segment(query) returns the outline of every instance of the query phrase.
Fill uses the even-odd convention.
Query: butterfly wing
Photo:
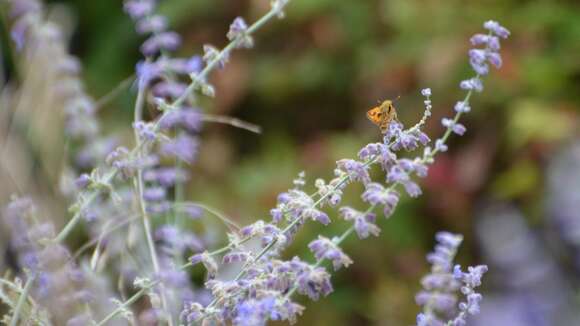
[[[383,118],[380,123],[379,126],[383,134],[387,132],[390,124],[393,120],[398,122],[397,113],[391,101],[385,101],[381,106],[381,108],[383,112]]]
[[[380,107],[376,107],[367,111],[367,118],[374,124],[378,126],[380,126],[382,121],[383,121],[384,115]]]

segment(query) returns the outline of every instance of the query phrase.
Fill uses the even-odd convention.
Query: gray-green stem
[[[10,323],[10,326],[17,326],[21,311],[32,286],[32,285],[36,278],[36,274],[30,274],[21,293],[14,310],[13,316]]]

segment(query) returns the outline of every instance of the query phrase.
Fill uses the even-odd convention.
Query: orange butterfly
[[[378,106],[371,109],[367,112],[367,118],[373,123],[378,126],[383,134],[386,133],[390,124],[393,120],[398,122],[397,113],[395,108],[393,105],[393,101],[389,100],[385,100]]]

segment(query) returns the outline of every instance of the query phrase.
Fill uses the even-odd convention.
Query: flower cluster
[[[211,320],[222,322],[239,320],[237,302],[252,302],[241,310],[242,315],[247,316],[247,308],[252,306],[252,317],[259,316],[260,320],[271,319],[278,320],[278,315],[260,313],[261,301],[265,296],[257,294],[263,292],[278,299],[274,302],[288,302],[294,292],[305,294],[315,300],[331,291],[328,272],[321,266],[325,260],[330,260],[335,270],[350,265],[353,261],[340,249],[340,244],[354,231],[361,238],[379,234],[380,230],[375,222],[374,208],[382,208],[386,217],[391,216],[401,196],[398,187],[402,187],[409,196],[418,197],[422,191],[412,177],[425,177],[428,172],[428,165],[433,163],[436,154],[447,149],[446,143],[451,133],[463,135],[467,129],[458,122],[461,114],[469,112],[469,100],[473,91],[479,91],[483,88],[479,73],[477,76],[461,83],[460,87],[468,90],[466,97],[457,104],[455,118],[442,120],[446,130],[442,137],[436,140],[434,148],[428,146],[431,139],[420,130],[432,112],[431,89],[424,89],[421,93],[424,97],[425,110],[422,120],[412,127],[406,130],[400,122],[392,122],[384,136],[383,142],[368,144],[359,151],[359,160],[345,159],[337,161],[336,177],[328,182],[321,179],[315,180],[316,193],[310,195],[301,189],[305,183],[303,172],[295,182],[296,187],[278,196],[278,204],[271,212],[273,225],[262,221],[243,229],[243,236],[262,235],[266,225],[277,235],[268,237],[270,241],[261,241],[259,249],[246,248],[247,255],[242,254],[244,247],[234,244],[225,248],[230,251],[223,259],[229,261],[234,257],[236,261],[244,262],[235,278],[230,281],[218,281],[222,290],[225,285],[228,290],[213,291],[215,299],[201,311],[196,311],[196,321]],[[433,265],[432,274],[423,279],[424,291],[417,296],[417,302],[426,308],[418,318],[419,325],[439,325],[440,318],[452,319],[456,325],[461,325],[467,315],[475,313],[481,298],[474,290],[487,267],[481,266],[470,268],[468,273],[452,272],[452,262],[462,237],[447,233],[440,233],[437,237],[439,244],[428,259]],[[280,261],[281,266],[299,266],[301,272],[281,275],[278,270],[272,268],[272,260],[280,256],[289,239],[310,219],[329,224],[328,215],[320,209],[326,205],[333,207],[339,205],[346,185],[359,181],[365,188],[361,198],[371,206],[364,213],[346,205],[338,209],[341,215],[354,224],[342,234],[331,239],[322,236],[308,244],[316,260],[311,266],[295,258],[289,261]],[[373,182],[369,172],[372,165],[379,165],[385,173],[384,182]],[[413,151],[425,145],[422,155],[412,159],[400,158],[397,154],[400,150]],[[451,314],[458,302],[454,292],[460,289],[467,297],[466,301],[459,304],[460,313],[456,316]],[[310,291],[305,291],[302,280],[306,274],[310,283]],[[492,33],[503,33],[503,27],[494,26]]]
[[[155,13],[157,0],[126,0],[123,7],[135,24],[137,33],[145,38],[140,49],[145,58],[136,65],[136,95],[133,126],[135,146],[131,149],[122,145],[113,150],[111,142],[96,139],[100,128],[94,119],[96,106],[78,84],[80,65],[60,48],[62,78],[70,88],[64,90],[68,136],[83,139],[87,144],[81,151],[85,169],[94,167],[91,173],[81,173],[74,183],[78,200],[70,207],[73,216],[59,233],[36,218],[30,201],[20,199],[13,202],[4,214],[15,236],[13,246],[18,255],[18,264],[27,280],[18,304],[12,309],[16,322],[29,295],[40,302],[51,314],[65,308],[66,313],[50,317],[58,324],[80,325],[89,324],[104,325],[121,315],[133,323],[265,325],[269,320],[295,321],[305,308],[293,301],[295,292],[315,301],[333,292],[330,272],[323,265],[329,261],[335,271],[354,262],[339,246],[354,232],[361,239],[381,234],[374,210],[380,210],[386,218],[391,217],[404,193],[414,198],[423,194],[417,179],[426,177],[436,154],[447,149],[446,141],[451,134],[464,135],[467,129],[458,121],[461,115],[470,111],[469,100],[472,93],[483,91],[482,76],[488,73],[488,64],[501,67],[499,38],[506,38],[510,33],[496,22],[484,23],[489,34],[473,36],[471,44],[485,48],[469,50],[469,58],[477,76],[461,82],[460,87],[468,91],[466,97],[455,105],[456,116],[441,120],[446,132],[430,147],[431,140],[422,130],[433,109],[430,89],[421,90],[425,107],[422,119],[409,129],[396,120],[390,123],[381,141],[365,145],[356,157],[337,160],[332,180],[317,179],[314,183],[315,193],[309,194],[305,189],[308,183],[304,172],[298,175],[293,188],[278,195],[277,206],[270,211],[271,221],[259,220],[242,228],[218,212],[184,201],[183,183],[190,177],[181,164],[191,164],[196,160],[202,123],[207,117],[196,106],[196,92],[215,97],[215,89],[207,80],[211,70],[225,66],[233,50],[254,46],[253,33],[272,18],[283,17],[288,0],[272,0],[270,11],[252,25],[239,16],[232,22],[226,36],[230,43],[221,50],[211,45],[203,45],[203,55],[175,59],[169,55],[181,45],[180,35],[168,29],[167,18]],[[487,268],[483,266],[471,267],[465,272],[452,263],[462,237],[448,233],[438,233],[438,246],[428,257],[433,271],[421,281],[425,290],[417,295],[417,302],[425,308],[418,318],[419,325],[434,325],[447,319],[454,325],[463,325],[468,315],[477,313],[482,296],[476,291]],[[42,8],[35,0],[14,0],[13,13],[15,20],[12,36],[20,50],[37,37],[37,25],[45,38],[59,38],[55,26],[43,25]],[[299,257],[284,259],[284,252],[299,231],[312,221],[326,226],[332,222],[326,209],[338,208],[339,215],[350,225],[343,233],[331,237],[319,236],[308,245],[315,260],[311,263]],[[204,237],[180,227],[184,214],[198,219],[202,208],[210,211],[228,227],[228,244],[210,252],[213,236]],[[96,291],[85,277],[113,265],[119,278],[116,285],[124,301],[114,300],[115,307],[99,308],[100,299],[88,294],[109,293]],[[62,243],[84,216],[92,239],[74,257],[89,249],[93,252],[82,273]],[[360,209],[341,205],[346,187],[356,183],[365,188],[360,197],[366,208]],[[202,265],[208,274],[203,289],[194,288],[188,270]],[[130,306],[143,296],[149,296],[148,304],[135,315]],[[145,120],[143,112],[149,106],[155,109],[150,120]],[[465,295],[455,315],[458,289]],[[384,172],[377,180],[371,172],[374,167]],[[406,152],[422,153],[415,157],[404,157]],[[112,284],[103,284],[101,288],[110,289]],[[105,156],[104,165],[97,162]],[[125,227],[127,232],[114,232]]]
[[[44,9],[42,4],[37,0],[19,0],[12,2],[10,13],[14,21],[11,31],[11,35],[17,50],[30,60],[29,65],[42,67],[45,76],[49,76],[51,92],[57,95],[48,101],[57,101],[57,106],[62,108],[65,118],[65,131],[68,137],[78,143],[80,148],[76,158],[76,165],[84,169],[92,167],[103,160],[107,152],[115,143],[114,138],[101,138],[100,133],[100,126],[96,117],[98,106],[85,91],[81,80],[82,66],[77,58],[67,53],[66,48],[66,38],[57,26],[43,17]],[[33,53],[43,53],[43,57],[34,57]]]
[[[94,295],[100,291],[94,291],[83,270],[74,264],[70,259],[70,253],[65,246],[50,242],[50,240],[54,235],[54,227],[50,222],[46,222],[37,214],[37,210],[30,198],[15,198],[8,204],[3,213],[4,221],[9,228],[13,237],[11,241],[12,248],[17,254],[19,265],[23,270],[31,288],[27,289],[35,300],[42,306],[42,310],[37,312],[37,318],[46,322],[47,318],[58,324],[79,325],[74,322],[83,320],[86,322],[91,319],[83,312],[82,306],[89,303],[96,307],[101,304],[100,300],[107,300],[105,297]]]
[[[434,251],[427,256],[427,260],[432,264],[431,273],[422,278],[421,283],[424,289],[416,295],[416,303],[423,307],[423,312],[417,315],[417,326],[441,326],[446,325],[461,326],[466,324],[467,314],[476,315],[479,311],[479,303],[483,297],[473,289],[481,285],[481,277],[487,270],[487,266],[483,265],[468,268],[468,273],[462,272],[459,264],[452,267],[454,258],[463,239],[463,236],[445,232],[439,232],[436,236],[437,244]],[[459,314],[456,313],[457,300],[456,293],[460,289],[468,301],[459,303]]]

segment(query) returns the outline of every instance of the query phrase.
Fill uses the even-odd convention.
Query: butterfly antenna
[[[401,97],[400,93],[393,101],[394,102],[398,101]]]

